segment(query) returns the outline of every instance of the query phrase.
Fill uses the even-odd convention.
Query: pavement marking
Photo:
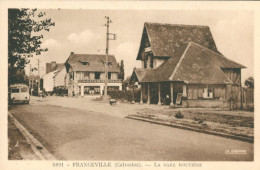
[[[12,119],[13,117],[14,123],[26,139],[26,140],[30,145],[34,153],[42,160],[57,160],[41,143],[22,125],[18,122],[10,112],[8,112],[8,114]]]

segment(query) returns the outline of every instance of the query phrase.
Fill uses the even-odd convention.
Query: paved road
[[[148,161],[185,161],[219,161],[228,160],[235,161],[242,160],[244,161],[253,160],[253,144],[195,132],[158,125],[129,119],[112,116],[107,114],[81,110],[77,109],[72,109],[56,106],[31,104],[29,105],[13,105],[8,109],[16,118],[22,124],[58,158],[66,160],[125,160]],[[247,154],[225,154],[226,149],[233,150],[246,150]]]

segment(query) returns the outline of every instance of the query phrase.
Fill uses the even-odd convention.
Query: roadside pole
[[[38,60],[38,97],[40,97],[40,80],[39,67],[39,58]]]
[[[112,23],[112,20],[110,20],[109,16],[105,16],[105,17],[107,21],[105,25],[103,25],[107,27],[106,40],[106,52],[105,67],[105,80],[104,93],[103,100],[106,101],[108,100],[107,92],[108,76],[108,62],[109,46],[109,40],[114,40],[116,39],[116,35],[117,34],[109,33],[109,23]],[[114,36],[113,39],[110,39],[109,36],[111,34]]]
[[[29,93],[31,96],[31,64],[30,64],[29,77]]]

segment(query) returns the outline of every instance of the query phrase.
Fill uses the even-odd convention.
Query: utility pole
[[[38,96],[40,96],[40,77],[39,70],[40,72],[39,67],[39,62],[40,62],[38,58]]]
[[[31,93],[31,63],[30,65],[29,78],[29,89]]]
[[[112,23],[112,20],[110,20],[109,16],[105,16],[105,17],[107,21],[105,25],[103,25],[107,27],[106,40],[106,53],[105,68],[105,81],[104,94],[103,99],[106,100],[107,100],[108,96],[107,95],[107,91],[108,75],[108,62],[109,46],[109,40],[115,40],[116,38],[116,34],[115,34],[109,33],[109,23]],[[114,36],[113,39],[110,39],[109,36],[111,34]]]

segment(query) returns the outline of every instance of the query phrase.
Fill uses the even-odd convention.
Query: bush
[[[38,96],[38,87],[36,86],[34,86],[32,92],[32,94],[30,95],[34,96]]]
[[[179,119],[183,119],[184,117],[184,116],[179,110],[176,114],[175,112],[175,118]]]
[[[124,91],[116,90],[109,90],[108,93],[109,96],[114,99],[119,99],[131,101],[133,100],[133,91],[131,90]],[[140,100],[140,90],[135,90],[134,95],[134,100],[135,102],[139,102]]]
[[[199,124],[204,122],[204,120],[203,119],[194,117],[193,119],[196,121],[198,121]]]
[[[56,86],[58,87],[54,87],[53,92],[54,93],[59,96],[63,96],[68,94],[68,90],[66,86]]]
[[[136,102],[140,102],[140,97],[141,91],[139,90],[135,90],[134,93],[134,101]],[[126,100],[131,101],[133,101],[133,91],[132,90],[128,90],[126,93]]]

